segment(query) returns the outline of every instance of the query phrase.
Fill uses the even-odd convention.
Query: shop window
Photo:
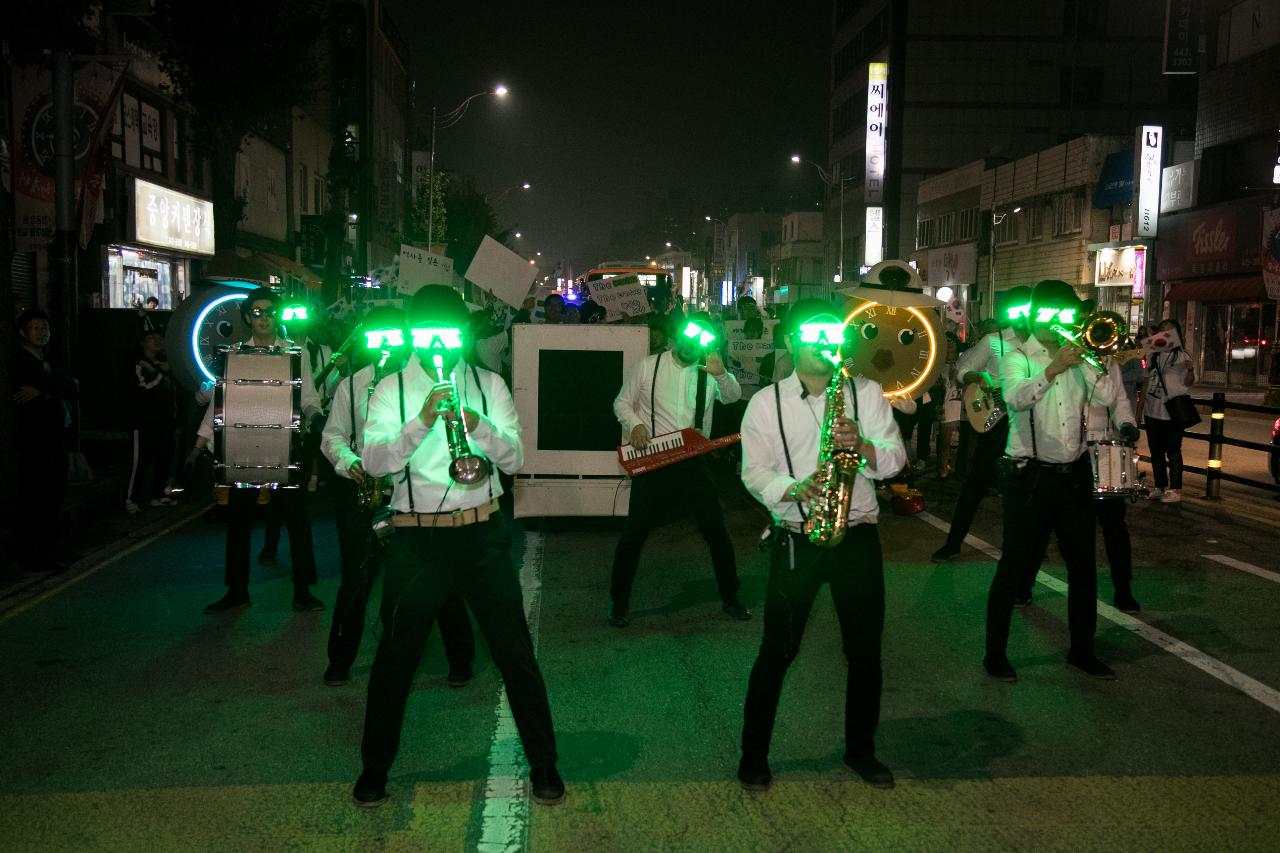
[[[128,309],[144,304],[148,298],[154,296],[159,302],[159,309],[169,310],[174,307],[176,297],[185,294],[186,278],[185,261],[141,249],[116,245],[112,245],[105,248],[104,281],[104,301],[107,307]]]
[[[977,238],[978,230],[978,208],[968,208],[957,212],[957,227],[956,240],[960,242],[971,241]]]
[[[1053,236],[1057,237],[1069,234],[1078,233],[1082,230],[1083,218],[1083,196],[1078,193],[1062,193],[1053,198]]]
[[[954,212],[941,215],[937,219],[937,245],[947,245],[954,242],[956,216]]]
[[[1044,235],[1043,228],[1044,213],[1045,209],[1041,204],[1031,204],[1024,210],[1025,218],[1026,238],[1029,242],[1042,239]]]
[[[923,249],[935,245],[936,224],[934,219],[917,220],[916,249]]]

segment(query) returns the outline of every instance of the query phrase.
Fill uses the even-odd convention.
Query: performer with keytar
[[[676,336],[673,347],[646,358],[631,369],[614,403],[615,413],[630,441],[619,450],[624,461],[647,448],[656,438],[667,454],[681,444],[692,451],[694,442],[672,436],[690,428],[705,437],[710,431],[713,400],[731,404],[741,398],[741,388],[718,354],[717,335],[710,315],[700,312],[690,315]],[[737,598],[739,584],[733,547],[725,526],[722,508],[704,452],[632,476],[628,518],[614,554],[608,612],[608,624],[620,628],[628,626],[631,595],[643,545],[652,529],[662,521],[661,515],[665,507],[678,507],[693,514],[700,532],[709,547],[723,611],[735,620],[748,621],[752,616]]]

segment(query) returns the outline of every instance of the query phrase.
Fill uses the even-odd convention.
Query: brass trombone
[[[1118,313],[1110,311],[1095,311],[1085,316],[1079,323],[1069,327],[1059,324],[1053,324],[1050,329],[1067,341],[1081,348],[1084,360],[1100,372],[1107,372],[1107,367],[1103,360],[1118,351],[1126,338],[1128,331],[1127,321]]]

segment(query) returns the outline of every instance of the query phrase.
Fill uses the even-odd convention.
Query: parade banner
[[[1268,297],[1274,300],[1280,300],[1280,207],[1276,208],[1264,208],[1262,212],[1262,248],[1261,255],[1263,279]]]
[[[15,247],[18,252],[42,251],[52,239],[54,230],[55,175],[52,87],[51,73],[46,66],[16,65],[11,68],[13,116],[12,178],[13,182]],[[82,176],[104,138],[104,128],[108,127],[125,67],[124,63],[105,64],[91,60],[74,71],[74,100],[72,112],[74,171],[77,176]],[[101,189],[101,169],[94,169],[88,191],[77,180],[75,190],[82,211],[81,232],[86,231],[83,219],[96,213]]]
[[[613,322],[648,313],[650,309],[644,286],[636,275],[627,275],[592,281],[588,285],[590,289],[590,298],[606,310],[606,322]]]
[[[453,259],[433,253],[423,248],[402,244],[400,248],[399,277],[399,289],[402,294],[412,294],[425,285],[433,284],[452,285],[454,268]]]
[[[465,275],[466,279],[476,286],[491,293],[506,304],[519,308],[528,294],[537,274],[537,267],[489,236],[485,236]]]

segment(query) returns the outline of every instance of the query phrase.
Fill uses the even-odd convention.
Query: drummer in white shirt
[[[387,775],[397,753],[408,696],[432,624],[451,593],[459,593],[470,607],[502,678],[531,772],[531,796],[538,804],[556,804],[564,798],[564,786],[556,769],[556,740],[546,691],[524,613],[521,588],[509,554],[510,543],[496,500],[502,489],[496,470],[515,473],[523,462],[523,442],[513,400],[502,378],[461,358],[468,312],[460,295],[447,286],[429,285],[415,293],[407,314],[415,353],[401,372],[380,382],[371,400],[364,438],[362,468],[371,476],[395,475],[390,530],[384,540],[385,575],[381,611],[382,633],[370,676],[362,749],[363,769],[352,794],[359,807],[376,807],[387,800]],[[450,471],[455,457],[446,433],[459,417],[464,423],[470,452],[490,468],[489,476],[469,484],[455,482]]]
[[[989,591],[984,666],[989,676],[1010,683],[1018,679],[1006,653],[1012,609],[1026,573],[1040,561],[1049,532],[1054,532],[1068,572],[1068,620],[1071,640],[1067,663],[1095,678],[1114,679],[1115,673],[1094,654],[1097,579],[1095,549],[1096,503],[1092,489],[1092,468],[1086,452],[1086,419],[1088,406],[1099,404],[1113,409],[1124,391],[1084,361],[1080,348],[1063,342],[1053,325],[1072,326],[1082,315],[1082,304],[1068,283],[1051,279],[1035,285],[1031,303],[1031,337],[1001,361],[1001,378],[1010,422],[1004,486],[1003,553]]]

